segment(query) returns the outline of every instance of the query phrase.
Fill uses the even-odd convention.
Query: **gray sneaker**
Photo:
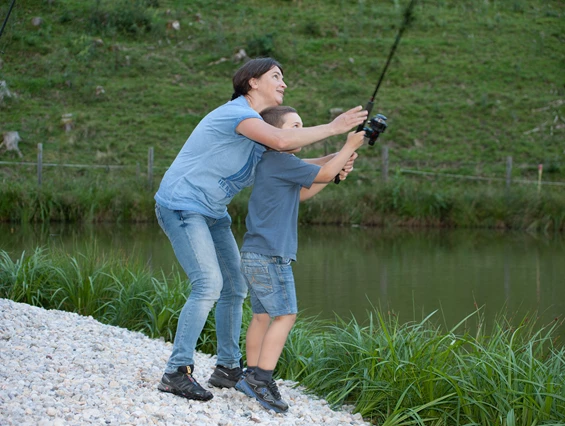
[[[158,386],[159,391],[167,392],[190,399],[196,400],[207,401],[213,399],[213,394],[205,389],[196,381],[192,375],[192,371],[190,367],[179,367],[177,372],[164,374]]]
[[[282,413],[287,411],[289,407],[287,403],[282,399],[274,380],[267,382],[260,381],[255,379],[254,374],[248,374],[237,382],[235,388],[243,392],[250,397],[255,398],[261,405],[267,409],[273,410],[278,413]]]

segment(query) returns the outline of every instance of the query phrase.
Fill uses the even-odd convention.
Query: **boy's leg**
[[[258,366],[259,359],[264,339],[271,322],[270,316],[264,312],[260,314],[253,314],[253,316],[247,331],[246,338],[246,349],[247,365],[252,368]]]
[[[264,336],[258,362],[258,368],[237,383],[236,388],[257,399],[265,408],[274,410],[278,412],[284,412],[288,410],[288,405],[282,398],[272,376],[288,335],[295,321],[297,306],[293,275],[289,259],[283,259],[279,257],[265,256],[254,253],[242,253],[242,269],[249,285],[252,299],[255,297],[268,314],[276,319],[269,325],[267,332]]]
[[[257,366],[263,370],[272,371],[275,369],[283,349],[288,336],[296,320],[296,314],[277,316],[270,325],[263,339],[261,350]]]

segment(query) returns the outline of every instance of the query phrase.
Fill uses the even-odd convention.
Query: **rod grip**
[[[370,100],[367,104],[365,108],[366,111],[367,109],[367,118],[369,118],[369,116],[372,110],[374,104],[373,100]],[[359,132],[364,130],[364,128],[366,120],[358,126],[356,132]],[[335,184],[339,184],[340,182],[339,174],[335,176],[334,181]]]

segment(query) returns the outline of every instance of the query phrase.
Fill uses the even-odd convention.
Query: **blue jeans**
[[[239,343],[242,321],[243,302],[247,292],[245,281],[240,271],[240,257],[237,243],[231,230],[231,220],[229,216],[219,219],[214,219],[191,211],[175,211],[156,205],[156,216],[161,227],[170,240],[177,259],[191,282],[192,289],[179,317],[172,353],[165,369],[166,373],[176,372],[178,367],[194,364],[194,353],[197,342],[211,310],[217,301],[215,313],[217,344],[218,349],[217,364],[230,368],[239,367],[241,355]]]

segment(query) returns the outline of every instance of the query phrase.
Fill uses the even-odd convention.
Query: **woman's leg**
[[[157,206],[156,210],[159,223],[170,240],[176,256],[189,279],[192,287],[188,298],[179,317],[172,353],[168,361],[165,373],[175,373],[179,366],[195,365],[193,357],[196,344],[204,326],[211,309],[220,296],[223,280],[216,250],[209,228],[211,219],[191,212],[173,211]]]
[[[218,344],[217,364],[232,369],[240,366],[240,360],[242,356],[240,346],[240,338],[242,323],[243,303],[247,293],[247,286],[240,270],[240,256],[238,246],[231,230],[231,220],[229,216],[217,221],[210,229],[216,249],[218,263],[220,267],[223,281],[223,286],[216,307],[215,315],[216,323],[216,332]]]

